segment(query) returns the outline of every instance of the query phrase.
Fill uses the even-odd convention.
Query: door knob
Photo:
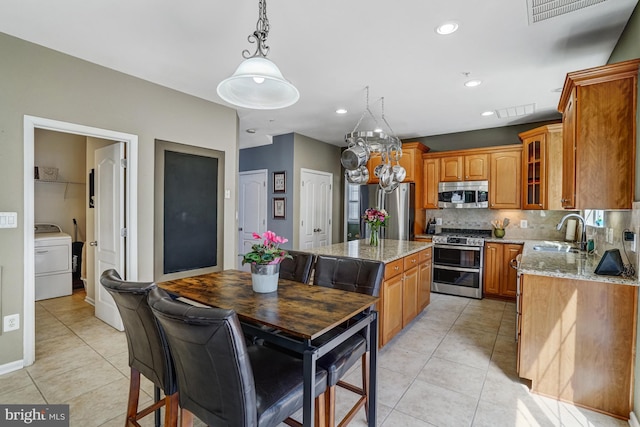
[[[88,244],[91,246],[97,246],[98,244],[98,242],[97,241],[93,241]]]

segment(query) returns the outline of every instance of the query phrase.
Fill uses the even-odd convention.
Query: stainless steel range
[[[433,292],[481,299],[483,286],[484,240],[492,235],[492,230],[465,229],[443,228],[440,234],[434,235],[432,241],[434,245],[433,260],[433,279],[431,288]]]

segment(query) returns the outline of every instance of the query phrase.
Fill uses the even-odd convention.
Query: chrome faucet
[[[586,222],[584,218],[578,214],[572,213],[564,216],[556,227],[558,231],[563,227],[564,223],[567,219],[572,217],[580,219],[582,223],[582,234],[580,244],[580,250],[587,251],[586,226]]]

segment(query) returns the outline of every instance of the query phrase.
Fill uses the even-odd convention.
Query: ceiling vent
[[[499,109],[495,110],[498,118],[511,118],[533,114],[535,111],[535,104],[529,104]]]
[[[530,25],[538,22],[569,13],[606,1],[607,0],[527,0],[527,6],[529,23]]]

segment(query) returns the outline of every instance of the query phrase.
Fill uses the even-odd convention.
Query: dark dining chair
[[[108,269],[101,274],[100,282],[113,298],[121,316],[128,345],[130,371],[130,383],[127,412],[125,426],[139,426],[138,420],[156,411],[156,426],[159,425],[160,408],[165,407],[165,427],[177,426],[178,408],[178,393],[176,377],[173,363],[165,335],[156,320],[148,304],[147,299],[149,292],[156,287],[155,283],[123,281],[115,269]],[[155,402],[151,405],[138,411],[141,374],[154,384],[155,392]],[[165,398],[160,400],[160,390],[164,392]]]
[[[165,332],[174,358],[180,392],[179,396],[183,423],[187,420],[193,421],[193,414],[209,426],[245,426],[274,427],[286,420],[303,406],[303,364],[300,359],[261,345],[251,345],[247,347],[238,317],[233,310],[197,307],[174,300],[163,289],[154,289],[149,295],[149,303],[155,315]],[[324,369],[317,368],[314,387],[316,406],[317,423],[324,423],[322,410],[328,375]]]
[[[364,333],[354,335],[318,360],[318,365],[328,371],[328,386],[325,399],[325,414],[327,426],[335,427],[335,413],[336,385],[344,388],[361,396],[339,424],[342,426],[347,425],[353,418],[359,409],[364,406],[366,415],[368,407],[369,350]],[[378,297],[384,276],[384,263],[370,260],[341,257],[318,255],[315,262],[313,284],[320,286],[361,293]],[[362,386],[356,386],[341,380],[346,373],[359,360],[361,360],[362,370]],[[320,344],[333,338],[338,332],[334,331],[315,339],[314,344]]]
[[[289,255],[291,255],[293,259],[285,258],[280,264],[280,278],[300,282],[306,284],[310,283],[309,282],[314,259],[314,255],[309,253],[297,251],[288,250]]]

